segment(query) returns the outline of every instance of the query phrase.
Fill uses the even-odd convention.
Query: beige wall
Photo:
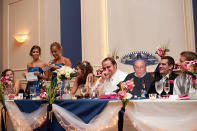
[[[161,44],[165,43],[169,41],[170,55],[174,57],[176,61],[178,61],[179,53],[184,50],[195,50],[194,41],[194,37],[192,11],[192,0],[106,0],[108,1],[100,0],[82,0],[82,23],[83,55],[83,59],[89,60],[96,67],[100,64],[101,60],[117,48],[119,49],[118,55],[122,56],[132,51],[147,51],[154,54],[157,47]],[[118,62],[119,68],[127,72],[132,72],[133,70],[131,66],[125,65]],[[154,71],[155,66],[148,67],[148,71]]]
[[[3,17],[3,39],[3,69],[10,68],[14,70],[16,75],[16,79],[24,79],[21,74],[26,70],[27,63],[31,61],[31,57],[29,55],[30,48],[35,44],[40,45],[42,49],[42,54],[40,58],[48,62],[51,56],[49,55],[50,53],[49,46],[52,41],[60,41],[60,33],[59,4],[60,0],[7,0],[3,0],[3,8],[4,12]],[[29,35],[29,39],[23,44],[19,44],[15,41],[13,36],[18,33],[26,33]]]
[[[3,29],[2,31],[3,25],[3,2],[4,1],[0,0],[0,30],[1,28],[0,33],[0,72],[2,72],[2,67],[3,65],[2,60],[3,62],[2,58],[3,52],[2,53],[3,47],[3,39],[2,41],[3,37]]]
[[[96,68],[99,68],[102,60],[104,58],[107,56],[107,34],[106,30],[107,26],[106,19],[106,5],[105,0],[81,0],[81,11],[82,39],[82,59],[90,61],[92,65]]]
[[[171,50],[170,55],[177,58],[179,53],[183,50],[194,50],[193,22],[192,13],[192,0],[123,0],[81,0],[82,38],[82,58],[91,62],[94,67],[98,68],[102,59],[108,55],[114,48],[119,48],[119,56],[135,50],[145,50],[154,53],[156,46],[170,39],[170,48]],[[60,41],[60,10],[59,8],[60,0],[3,0],[3,54],[3,68],[11,68],[15,70],[17,78],[22,79],[21,73],[26,69],[27,62],[31,61],[31,57],[29,57],[29,51],[33,44],[38,43],[42,48],[42,59],[48,62],[51,57],[49,49],[50,43],[54,41]],[[29,33],[29,38],[27,42],[22,45],[16,44],[14,40],[13,35],[21,32],[25,32]],[[119,67],[126,72],[131,72],[131,67],[119,63]],[[149,69],[151,72],[154,68]]]

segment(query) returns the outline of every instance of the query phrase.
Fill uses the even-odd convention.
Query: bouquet
[[[197,74],[197,60],[193,60],[191,61],[186,61],[184,65],[184,69],[185,69],[184,73],[189,74],[187,75],[191,76],[193,84],[196,84]],[[195,87],[196,90],[197,88],[197,86],[193,86]]]
[[[167,47],[167,45],[161,45],[163,46],[159,47],[155,53],[156,54],[160,57],[166,56],[166,53],[170,51]]]
[[[101,69],[96,70],[97,76],[100,76],[102,74],[103,70],[103,68],[99,68]]]
[[[42,99],[46,99],[47,95],[46,89],[45,91],[42,87],[41,89],[40,98]]]
[[[131,91],[132,91],[134,86],[135,86],[133,80],[127,80],[129,81],[119,83],[118,87],[119,86],[118,98],[122,100],[123,107],[124,109],[129,101],[129,99],[133,96],[128,92]]]
[[[73,69],[67,66],[63,66],[59,69],[55,69],[57,70],[53,71],[57,73],[57,80],[60,81],[67,80],[67,79],[71,80],[72,78],[76,76],[76,73],[75,69]]]
[[[108,56],[114,59],[115,60],[119,59],[118,53],[118,49],[114,49],[111,54],[111,56]]]
[[[1,79],[1,83],[4,89],[7,88],[11,87],[12,83],[11,79],[8,77],[2,77]]]

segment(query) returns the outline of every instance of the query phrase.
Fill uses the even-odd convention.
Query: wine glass
[[[168,94],[170,91],[170,85],[169,81],[165,81],[164,86],[164,90],[166,93],[166,94],[168,98]]]
[[[161,94],[163,90],[163,83],[159,81],[157,82],[155,82],[155,88],[158,94],[159,94],[159,98],[161,98]]]
[[[87,88],[84,87],[86,86],[82,86],[80,90],[82,96],[84,99],[87,92]]]
[[[30,99],[31,99],[36,96],[36,84],[32,84],[32,86],[30,88]]]

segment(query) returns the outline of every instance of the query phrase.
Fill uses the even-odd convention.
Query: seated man
[[[100,78],[97,81],[94,87],[93,86],[93,91],[95,88],[95,92],[98,93],[100,94],[98,95],[105,94],[111,94],[115,92],[112,92],[118,89],[117,85],[119,82],[124,80],[127,75],[127,74],[123,72],[118,69],[117,70],[117,65],[116,61],[112,58],[110,57],[105,58],[102,62],[102,65],[103,71]]]
[[[159,73],[160,75],[155,77],[155,81],[159,81],[164,82],[167,80],[170,80],[167,82],[170,82],[170,90],[168,94],[173,94],[173,82],[174,80],[178,75],[173,72],[174,67],[175,63],[173,58],[170,56],[165,56],[161,57],[161,58],[159,66]],[[151,93],[156,93],[155,86],[155,84],[153,83],[149,91],[148,90],[148,94]],[[160,94],[162,95],[166,95],[165,91],[164,91]]]
[[[154,81],[154,78],[150,75],[152,74],[147,73],[146,70],[146,62],[144,60],[140,59],[136,60],[133,64],[133,67],[135,72],[132,73],[127,75],[127,76],[124,81],[125,81],[129,80],[133,78],[135,86],[131,92],[131,93],[134,97],[138,96],[136,97],[140,97],[142,96],[147,94],[141,94],[143,93],[142,90],[144,90],[143,84],[145,84],[145,90],[148,91],[152,82]]]
[[[197,60],[197,54],[193,52],[189,51],[185,51],[181,53],[180,56],[180,68],[182,73],[175,79],[174,84],[174,89],[173,94],[176,95],[181,95],[188,94],[191,88],[192,89],[193,89],[192,84],[193,86],[192,81],[191,77],[187,77],[189,76],[184,72],[185,70],[184,66],[186,61],[188,61]]]

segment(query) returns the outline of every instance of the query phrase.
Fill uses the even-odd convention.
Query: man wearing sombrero
[[[141,51],[137,51],[139,52],[133,52],[128,54],[123,57],[122,56],[121,62],[125,64],[133,65],[134,70],[135,72],[128,74],[124,81],[130,80],[133,79],[134,81],[135,86],[131,92],[131,94],[135,97],[143,97],[147,96],[147,93],[150,87],[154,80],[154,79],[151,74],[146,72],[146,66],[148,65],[152,65],[157,63],[158,61],[158,59],[153,55],[147,52]]]

